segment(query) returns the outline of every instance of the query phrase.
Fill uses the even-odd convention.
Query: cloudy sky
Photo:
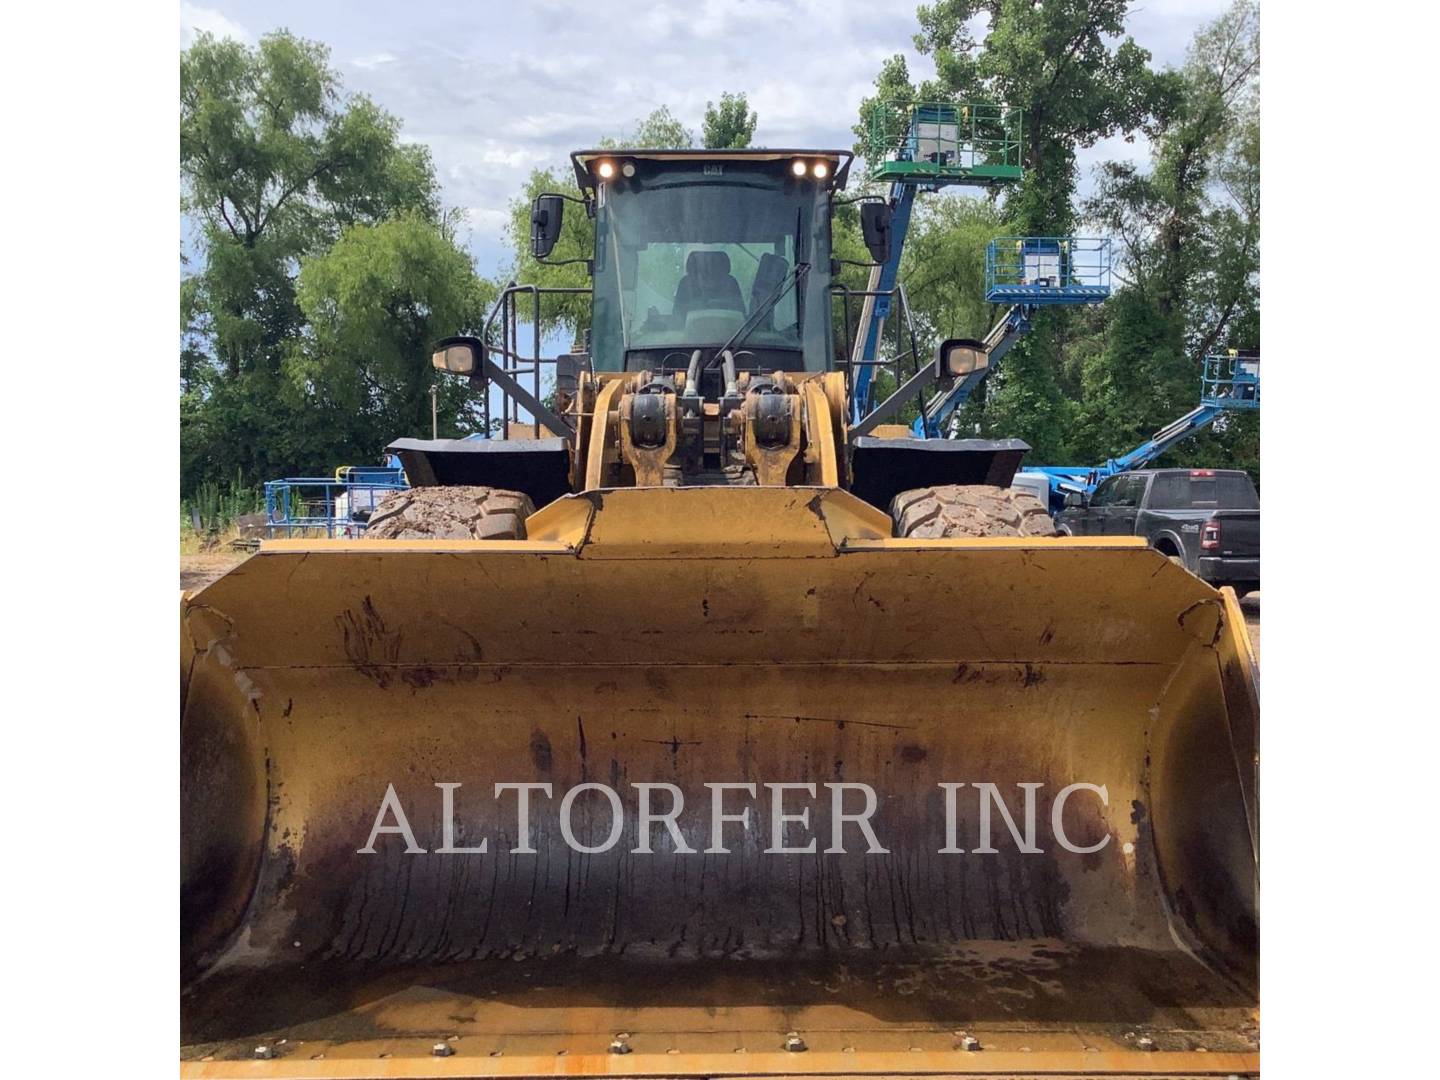
[[[912,49],[916,0],[641,0],[637,3],[561,0],[413,0],[409,4],[386,0],[206,0],[181,3],[181,46],[202,30],[250,42],[279,27],[328,44],[347,89],[363,91],[403,120],[405,137],[430,146],[447,204],[466,210],[471,248],[481,274],[496,274],[508,260],[501,237],[506,207],[532,168],[564,164],[569,151],[619,133],[663,103],[697,133],[706,103],[726,90],[746,92],[759,117],[757,145],[849,147],[855,112],[885,57],[903,51],[917,76],[934,69]],[[1229,5],[1227,0],[1136,0],[1129,30],[1160,66],[1180,63],[1193,32]],[[1103,158],[1142,155],[1146,148],[1116,140],[1084,153],[1083,167]]]

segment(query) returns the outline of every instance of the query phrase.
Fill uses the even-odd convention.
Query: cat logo
[[[703,175],[722,175],[724,167],[723,163],[708,163],[703,165]]]

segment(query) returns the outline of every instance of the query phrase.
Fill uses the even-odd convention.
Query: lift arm
[[[1143,443],[1120,457],[1108,459],[1099,466],[1031,466],[1023,468],[1021,472],[1046,476],[1051,513],[1057,513],[1062,508],[1064,498],[1069,494],[1089,495],[1106,479],[1116,474],[1144,467],[1178,443],[1202,431],[1227,409],[1203,404],[1158,431]]]
[[[1106,478],[1127,471],[1143,468],[1177,444],[1203,431],[1225,412],[1258,409],[1260,400],[1259,362],[1257,357],[1239,357],[1232,355],[1206,357],[1202,378],[1201,405],[1158,430],[1148,439],[1128,452],[1094,467],[1064,466],[1032,466],[1020,471],[1046,475],[1053,509],[1069,493],[1088,495]]]

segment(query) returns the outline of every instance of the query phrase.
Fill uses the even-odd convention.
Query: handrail
[[[269,538],[303,536],[322,530],[330,538],[361,535],[367,527],[368,515],[386,495],[409,487],[402,470],[377,467],[353,467],[375,473],[389,472],[390,476],[373,475],[363,479],[344,480],[331,477],[289,477],[264,483],[266,532]],[[306,497],[304,489],[319,489],[318,497]]]
[[[857,389],[857,381],[850,377],[855,370],[877,368],[891,370],[898,386],[885,400],[871,408],[869,399],[861,404],[866,411],[848,430],[851,439],[863,436],[898,412],[913,394],[921,418],[928,421],[925,391],[938,376],[935,365],[921,357],[911,311],[904,285],[898,283],[891,289],[853,289],[837,283],[830,285],[833,311],[834,297],[841,296],[843,304],[844,339],[847,352],[842,363],[847,375],[847,390],[852,395]],[[887,359],[866,359],[854,357],[851,345],[850,302],[852,297],[864,300],[883,298],[899,302],[900,318],[895,319],[895,354]],[[911,362],[910,375],[902,381],[901,365],[907,360]],[[873,395],[874,380],[866,381],[867,398]],[[850,400],[848,407],[851,416],[856,412],[856,402]],[[876,344],[881,340],[877,333]]]
[[[556,364],[557,358],[541,357],[541,299],[543,295],[593,294],[592,287],[543,286],[511,281],[501,292],[482,326],[480,338],[486,342],[488,350],[499,356],[503,362],[495,365],[490,375],[497,373],[502,377],[493,380],[500,390],[502,437],[508,437],[510,425],[520,423],[520,409],[523,402],[537,424],[543,419],[514,392],[521,387],[520,378],[531,375],[531,399],[539,406],[541,397],[541,365]],[[531,321],[533,352],[529,357],[519,352],[519,305],[515,302],[519,295],[527,293],[532,297]],[[482,397],[482,425],[488,437],[492,426],[488,390]],[[497,318],[501,321],[498,347],[494,341]]]

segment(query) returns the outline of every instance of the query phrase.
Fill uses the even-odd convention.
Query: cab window
[[[1118,478],[1112,505],[1123,507],[1137,507],[1143,499],[1146,485],[1146,477],[1139,475],[1125,475]]]
[[[1118,481],[1119,477],[1110,477],[1101,483],[1093,495],[1090,503],[1091,507],[1101,507],[1110,505],[1115,496]]]

